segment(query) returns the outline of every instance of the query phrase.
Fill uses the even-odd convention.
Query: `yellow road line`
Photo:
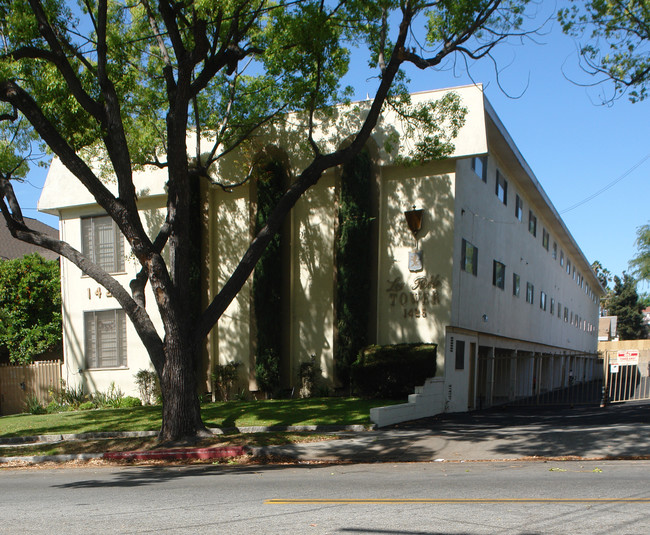
[[[491,504],[502,503],[650,503],[650,498],[577,498],[573,499],[551,498],[510,498],[492,499],[488,498],[466,499],[380,499],[332,499],[328,498],[326,499],[268,499],[264,501],[264,505],[293,504],[351,504],[355,505],[360,504],[480,504],[487,503]]]

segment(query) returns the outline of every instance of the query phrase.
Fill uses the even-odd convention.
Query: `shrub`
[[[298,374],[300,385],[300,397],[305,398],[312,397],[316,392],[318,380],[321,374],[321,370],[316,363],[316,356],[312,355],[309,361],[303,362],[299,365]]]
[[[92,401],[97,408],[119,408],[124,395],[120,388],[115,385],[115,382],[111,382],[109,389],[105,392],[97,392],[92,395]]]
[[[29,363],[37,356],[49,350],[54,350],[60,347],[62,335],[60,272],[58,260],[46,260],[36,253],[17,259],[0,261],[0,347],[6,350],[11,362]]]
[[[226,401],[230,400],[230,391],[238,378],[240,362],[231,362],[223,365],[217,364],[211,377],[214,384],[215,390],[218,394],[221,400]]]
[[[362,349],[352,367],[352,378],[358,394],[367,397],[372,397],[388,399],[397,399],[405,397],[412,393],[415,386],[422,385],[425,379],[435,376],[436,368],[437,344],[400,344],[396,345],[379,346],[373,345]]]
[[[26,401],[25,400],[27,412],[34,415],[40,414],[44,414],[48,411],[42,405],[36,395],[31,394],[27,396]]]
[[[78,408],[78,409],[82,411],[91,410],[95,408],[95,406],[94,402],[90,401],[86,401],[86,402],[80,404]]]
[[[120,400],[119,408],[130,408],[142,406],[142,402],[139,398],[131,396],[126,396]]]
[[[138,387],[142,404],[147,405],[152,405],[158,403],[161,398],[161,391],[158,377],[155,371],[142,369],[137,372],[135,376],[135,382]]]

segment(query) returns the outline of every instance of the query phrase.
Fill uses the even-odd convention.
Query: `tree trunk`
[[[163,399],[162,425],[159,436],[160,441],[171,442],[186,438],[191,438],[209,433],[202,422],[200,411],[200,402],[197,391],[197,383],[194,362],[194,355],[189,344],[183,344],[180,340],[168,339],[165,348],[165,361],[161,381],[161,391]]]

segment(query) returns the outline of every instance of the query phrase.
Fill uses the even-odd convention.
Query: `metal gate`
[[[607,397],[606,401],[612,403],[631,401],[650,400],[650,349],[627,349],[625,350],[609,350],[604,352],[605,391]]]
[[[567,405],[599,405],[603,398],[603,360],[596,355],[590,354],[550,354],[508,350],[483,346],[479,347],[476,391],[478,409],[502,405],[517,406]]]

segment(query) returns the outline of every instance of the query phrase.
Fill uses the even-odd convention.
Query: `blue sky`
[[[471,67],[471,79],[465,72],[409,70],[411,91],[421,91],[479,82],[484,85],[486,95],[589,261],[598,260],[615,275],[628,269],[628,262],[635,254],[636,228],[650,222],[647,208],[650,193],[650,102],[632,103],[622,97],[609,106],[601,105],[601,96],[611,86],[581,87],[567,79],[584,82],[594,81],[579,69],[575,41],[563,35],[556,24],[549,28],[549,33],[521,46],[504,46],[499,50],[500,81],[501,89],[496,82],[493,66],[485,61]],[[57,227],[57,219],[34,211],[46,173],[46,169],[33,169],[25,184],[15,186],[27,215]],[[375,83],[366,79],[374,74],[367,69],[363,59],[353,64],[349,81],[357,87],[356,98],[363,99]],[[605,192],[574,209],[564,212],[568,208],[588,198],[621,177],[639,163],[637,167]],[[649,291],[644,284],[639,290]]]

